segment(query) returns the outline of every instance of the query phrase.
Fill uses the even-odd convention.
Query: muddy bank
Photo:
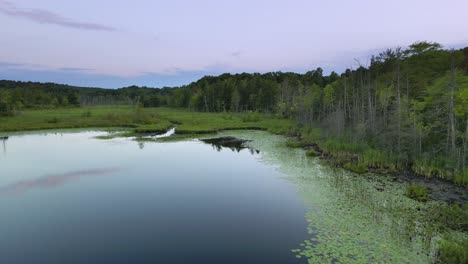
[[[394,173],[382,173],[372,168],[366,168],[367,172],[364,173],[372,173],[380,175],[382,177],[390,177],[392,181],[396,181],[404,183],[416,184],[424,186],[428,189],[429,199],[446,202],[450,204],[456,204],[462,205],[468,202],[468,189],[462,186],[456,184],[450,181],[438,178],[427,178],[417,174],[410,169],[410,168],[400,172]],[[321,160],[324,160],[332,166],[341,167],[347,169],[341,164],[334,164],[332,155],[325,153],[316,143],[312,144],[303,145],[302,148],[307,151],[312,149],[318,153]],[[357,155],[350,153],[351,156],[356,155],[350,158],[353,160],[357,160]],[[300,142],[300,138],[294,138],[293,140]],[[381,186],[378,190],[382,190],[386,186]]]
[[[468,202],[468,189],[461,186],[455,184],[449,181],[437,178],[426,178],[422,176],[418,175],[411,171],[407,171],[399,174],[389,176],[392,177],[397,181],[407,182],[408,183],[417,184],[425,186],[428,190],[429,198],[435,200],[444,201],[450,204],[459,203],[457,204],[462,205]],[[385,177],[384,175],[381,176]]]

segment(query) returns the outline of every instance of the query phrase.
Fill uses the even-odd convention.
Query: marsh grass
[[[427,187],[421,185],[415,184],[411,184],[407,187],[406,194],[408,197],[418,201],[424,202],[428,200],[428,196]]]
[[[178,134],[201,134],[212,133],[223,130],[236,129],[248,129],[267,130],[276,134],[284,134],[291,130],[294,125],[293,120],[281,119],[277,119],[269,115],[254,112],[248,113],[214,113],[192,112],[185,109],[163,108],[147,108],[127,106],[99,106],[95,107],[69,108],[38,110],[29,110],[21,112],[18,116],[0,117],[0,131],[16,131],[71,128],[106,127],[124,127],[131,128],[136,133],[160,133],[176,125]]]
[[[467,236],[459,233],[452,232],[452,233],[444,235],[442,239],[439,242],[439,250],[438,263],[453,264],[460,264],[460,263],[464,264],[468,263],[468,240]]]
[[[293,139],[286,141],[286,146],[290,148],[301,148],[305,145],[300,141],[296,140],[291,140]]]
[[[466,168],[462,171],[460,171],[455,174],[455,178],[454,179],[455,183],[459,184],[460,185],[464,185],[462,186],[468,187],[468,168]]]
[[[443,157],[422,157],[414,161],[412,167],[413,171],[414,171],[418,174],[423,176],[427,178],[438,177],[443,179],[452,180],[454,177],[455,165],[453,160]]]
[[[363,174],[367,172],[368,168],[363,164],[359,163],[355,164],[350,162],[346,162],[342,167],[350,171],[354,172],[358,174]]]
[[[259,122],[262,118],[260,113],[256,112],[248,112],[241,114],[242,123],[243,122]]]
[[[319,156],[319,153],[313,149],[311,149],[306,152],[306,156],[313,157]]]

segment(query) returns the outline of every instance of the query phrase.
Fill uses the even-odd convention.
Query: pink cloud
[[[93,23],[79,22],[66,18],[52,12],[46,10],[40,9],[32,9],[20,8],[11,3],[7,1],[0,0],[0,13],[14,17],[24,18],[37,23],[44,24],[52,24],[71,28],[87,30],[110,31],[115,31],[116,28],[100,24]]]

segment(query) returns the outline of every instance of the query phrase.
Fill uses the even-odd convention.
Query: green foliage
[[[438,263],[451,264],[468,264],[468,239],[466,236],[462,236],[457,234],[453,234],[451,235],[445,235],[439,242],[439,254],[437,260]]]
[[[14,114],[14,112],[12,108],[8,103],[3,100],[0,99],[0,116],[13,116]]]
[[[435,157],[422,157],[414,161],[412,167],[413,171],[420,175],[424,176],[428,178],[437,177],[449,180],[453,180],[454,177],[455,165],[453,160],[449,158],[441,156]]]
[[[306,155],[310,157],[314,157],[319,156],[319,154],[316,150],[312,149],[311,149],[307,151],[306,154]]]
[[[464,168],[464,170],[460,171],[458,171],[455,175],[454,182],[460,185],[467,187],[468,185],[468,168]]]
[[[408,197],[418,201],[424,202],[428,200],[427,188],[425,186],[416,184],[411,184],[407,187],[406,194]]]
[[[343,168],[349,170],[358,174],[362,174],[367,172],[367,168],[364,164],[358,163],[357,164],[350,162],[346,162],[345,164],[344,162]]]
[[[453,204],[452,206],[448,206],[443,208],[439,208],[436,214],[438,222],[442,223],[444,227],[448,229],[461,231],[468,232],[468,203],[465,203],[462,207],[457,204]]]
[[[92,116],[92,112],[90,110],[86,110],[88,111],[83,112],[82,117],[88,118]]]
[[[290,148],[302,148],[303,146],[303,145],[300,141],[296,140],[289,140],[286,142],[286,146]]]
[[[300,129],[299,133],[301,137],[301,141],[305,143],[310,145],[312,144],[316,144],[322,141],[323,131],[321,128],[307,126]]]
[[[348,140],[344,138],[328,138],[321,146],[323,150],[329,153],[337,153],[341,152],[356,153],[363,153],[368,147],[366,143],[351,142]]]
[[[196,113],[181,109],[157,108],[145,108],[139,107],[135,108],[128,106],[99,106],[97,107],[75,108],[68,108],[48,110],[25,110],[21,114],[14,117],[0,117],[0,131],[36,130],[41,129],[64,128],[95,127],[131,127],[135,132],[142,133],[158,133],[163,132],[172,127],[176,126],[178,134],[212,133],[220,130],[239,129],[247,129],[268,130],[274,133],[285,134],[292,127],[293,123],[291,120],[281,119],[276,119],[269,116],[258,113],[260,121],[254,123],[242,121],[242,114],[208,113]]]
[[[372,149],[366,149],[359,157],[359,163],[363,164],[367,167],[375,169],[386,172],[396,172],[397,169],[402,169],[403,167],[397,156],[395,154],[391,154],[382,150]]]
[[[242,118],[242,122],[259,122],[261,119],[261,115],[257,112],[246,112],[248,113],[243,113],[241,117]]]
[[[46,121],[51,124],[56,124],[60,122],[60,119],[56,117],[53,117],[53,118]]]
[[[9,94],[0,90],[0,117],[3,116],[13,116],[14,114],[14,110],[12,104],[8,101],[11,101],[10,97],[9,99]]]

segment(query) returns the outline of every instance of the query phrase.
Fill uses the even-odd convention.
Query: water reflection
[[[116,168],[108,168],[106,169],[96,169],[76,171],[69,172],[62,174],[51,175],[47,175],[31,180],[25,180],[16,182],[5,186],[0,188],[0,194],[19,194],[24,193],[33,189],[46,188],[56,187],[64,184],[71,181],[76,180],[82,177],[89,176],[95,176],[109,174],[120,170]]]
[[[218,151],[220,151],[224,148],[228,148],[235,152],[239,152],[244,149],[248,149],[252,155],[254,154],[258,154],[261,152],[258,150],[254,149],[246,144],[246,143],[250,141],[250,140],[241,139],[233,137],[227,136],[229,137],[222,137],[206,139],[200,139],[201,141],[205,143],[210,144]]]
[[[175,128],[172,128],[170,129],[166,132],[162,134],[159,134],[152,136],[157,139],[160,138],[169,137],[175,134]]]
[[[119,138],[108,141],[93,139],[105,132],[86,132],[57,135],[51,133],[47,136],[33,135],[10,138],[9,153],[0,163],[0,201],[1,223],[5,228],[0,228],[0,263],[24,264],[37,262],[50,264],[73,263],[237,263],[253,264],[262,263],[305,263],[304,259],[299,261],[290,250],[309,236],[304,231],[307,226],[304,217],[305,210],[292,186],[269,166],[261,163],[258,155],[250,155],[247,151],[233,152],[227,149],[220,153],[213,151],[209,145],[191,140],[155,143],[145,142],[143,151],[131,139]],[[125,168],[114,173],[106,168]]]
[[[2,141],[3,149],[3,153],[6,154],[6,140],[8,140],[8,137],[0,137],[0,138]]]
[[[139,149],[142,149],[140,150],[144,149],[145,145],[145,143],[143,142],[138,142],[138,145]]]

